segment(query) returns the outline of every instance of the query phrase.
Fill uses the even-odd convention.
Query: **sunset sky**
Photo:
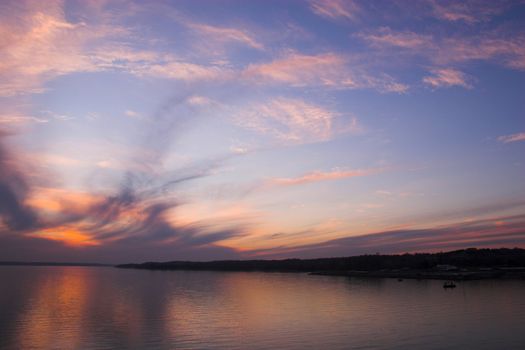
[[[341,256],[371,253],[395,253],[448,250],[469,247],[525,247],[525,1],[360,1],[356,0],[268,1],[10,1],[0,2],[0,261],[123,262]]]

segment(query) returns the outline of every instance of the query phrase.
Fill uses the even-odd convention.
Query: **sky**
[[[519,1],[359,0],[173,1],[12,1],[0,2],[0,260],[116,263],[144,261],[303,258],[383,253],[432,252],[473,247],[525,247],[525,1]]]

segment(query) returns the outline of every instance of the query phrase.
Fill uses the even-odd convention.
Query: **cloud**
[[[206,42],[211,43],[220,43],[224,44],[226,43],[235,42],[243,44],[258,50],[264,50],[264,46],[260,43],[250,34],[245,30],[215,26],[199,23],[186,21],[187,26],[203,35]]]
[[[508,135],[498,137],[498,140],[501,142],[506,143],[522,141],[525,141],[525,132],[521,133],[519,133]]]
[[[48,1],[44,3],[36,1],[23,1],[18,6],[13,2],[2,3],[0,31],[2,38],[0,56],[0,96],[10,96],[27,93],[40,93],[45,91],[45,83],[60,76],[78,72],[121,71],[140,76],[146,76],[189,81],[221,78],[226,74],[225,68],[219,65],[200,64],[183,60],[173,55],[162,52],[139,49],[130,44],[132,40],[136,46],[142,43],[140,38],[133,31],[110,16],[100,16],[96,22],[72,22],[66,18],[63,2],[59,1]],[[249,36],[240,31],[204,26],[199,29],[210,32],[214,30],[217,37],[221,35],[228,40],[240,40],[258,46],[255,41],[251,42]]]
[[[202,106],[209,105],[214,103],[214,101],[204,96],[194,95],[191,96],[187,98],[187,103],[194,106]]]
[[[368,45],[378,47],[390,46],[409,49],[420,48],[428,46],[431,42],[432,37],[427,35],[418,34],[410,31],[396,32],[387,27],[383,27],[373,32],[356,34],[357,36],[364,40]]]
[[[334,20],[341,19],[341,18],[345,19],[356,20],[357,15],[360,11],[360,8],[355,1],[351,0],[310,0],[310,8],[312,12],[319,16]]]
[[[423,82],[435,88],[447,87],[456,86],[461,86],[465,88],[470,88],[472,87],[468,82],[467,76],[465,74],[458,70],[450,68],[441,68],[430,71],[434,74],[431,76],[426,76],[423,78]]]
[[[345,57],[333,53],[329,53],[314,55],[308,55],[292,52],[282,57],[274,60],[268,63],[251,64],[244,70],[242,74],[245,79],[258,83],[283,83],[298,87],[311,86],[319,86],[344,89],[371,88],[386,92],[405,92],[408,87],[395,81],[392,77],[385,75],[375,77],[360,69],[356,68],[352,70],[348,65],[348,61]]]
[[[148,247],[150,254],[158,249],[170,247],[172,251],[171,259],[175,259],[177,252],[191,251],[199,257],[201,251],[208,251],[221,241],[242,235],[242,230],[224,224],[219,228],[210,223],[199,221],[180,223],[173,220],[172,215],[177,209],[179,204],[171,199],[167,194],[165,185],[160,188],[144,187],[143,181],[140,177],[130,174],[115,194],[71,193],[63,190],[37,189],[36,193],[29,198],[22,194],[17,197],[12,196],[16,184],[10,183],[6,192],[5,180],[0,183],[0,191],[2,195],[0,203],[0,216],[11,231],[0,231],[0,245],[16,242],[21,242],[38,252],[40,243],[45,248],[43,241],[49,240],[59,242],[63,246],[62,252],[57,258],[66,255],[69,248],[88,249],[92,256],[107,260],[113,259],[104,252],[123,249],[119,256],[133,256],[133,251],[140,247]],[[200,174],[171,183],[170,186],[178,185],[204,175]],[[38,209],[40,216],[38,222],[33,212]],[[28,199],[25,205],[21,205],[24,198]],[[233,254],[233,249],[223,248]]]
[[[299,177],[291,178],[277,178],[270,180],[270,184],[281,186],[292,186],[305,184],[315,182],[348,178],[355,177],[361,177],[375,174],[380,173],[383,169],[351,170],[341,170],[337,169],[332,171],[326,172],[317,171],[306,174]]]
[[[387,27],[383,27],[375,31],[360,33],[356,35],[371,47],[382,50],[382,54],[391,56],[390,49],[405,49],[404,54],[410,54],[418,58],[422,58],[435,65],[445,65],[465,63],[476,60],[484,60],[503,65],[512,69],[525,70],[525,37],[522,33],[504,27],[492,29],[484,29],[475,34],[459,34],[443,36],[436,34],[423,34],[406,31],[395,31]]]
[[[5,138],[7,135],[4,131],[0,130],[0,222],[0,231],[3,223],[10,231],[20,231],[30,229],[38,225],[36,213],[25,202],[29,194],[29,188],[19,164],[7,147],[5,143]]]
[[[338,133],[343,132],[356,132],[360,130],[356,119],[352,117],[346,124],[341,124],[345,120],[337,113],[324,108],[298,99],[282,98],[278,98],[262,104],[254,104],[238,112],[234,119],[235,124],[246,129],[253,130],[261,134],[269,135],[285,143],[292,144],[298,144],[324,141],[328,140]]]
[[[148,129],[144,130],[144,139],[135,141],[149,151],[148,154],[134,153],[135,160],[148,168],[148,171],[136,170],[132,167],[121,169],[125,174],[119,186],[76,196],[67,191],[46,191],[30,185],[25,179],[36,177],[21,165],[24,155],[7,148],[4,141],[5,133],[1,133],[0,147],[0,245],[7,256],[12,256],[6,246],[12,248],[24,245],[38,257],[48,248],[59,255],[48,255],[47,259],[68,256],[68,249],[76,249],[82,255],[110,260],[115,259],[110,252],[119,256],[134,256],[140,249],[148,248],[150,260],[155,252],[163,250],[166,257],[171,251],[170,260],[181,256],[190,257],[187,252],[192,252],[194,258],[203,257],[202,252],[210,252],[210,257],[237,256],[234,249],[220,247],[220,242],[243,234],[242,228],[224,224],[219,227],[203,220],[181,223],[175,219],[180,203],[174,199],[173,191],[187,182],[209,176],[220,161],[214,160],[172,173],[167,173],[162,170],[163,159],[184,122],[195,119],[193,115],[186,115],[185,104],[190,94],[183,91],[162,104],[152,116],[155,123],[148,124]],[[15,260],[24,258],[34,260],[33,256],[20,254]],[[101,166],[113,165],[100,162]]]
[[[335,86],[346,86],[353,87],[355,84],[350,77],[344,78],[345,72],[344,66],[345,61],[341,56],[334,54],[306,55],[292,53],[283,58],[277,59],[269,63],[255,64],[251,64],[245,69],[244,74],[247,78],[260,79],[290,84],[296,86],[316,85]]]
[[[492,61],[501,64],[510,68],[521,70],[525,69],[525,36],[521,34],[501,32],[501,30],[479,36],[459,38],[448,38],[443,40],[439,45],[434,58],[435,62],[465,62],[475,60],[483,60]]]
[[[169,61],[161,63],[156,63],[145,67],[141,67],[133,70],[139,75],[151,76],[159,78],[174,79],[186,81],[206,80],[225,79],[230,72],[222,66],[212,65],[202,65],[193,63],[178,61],[174,61]]]
[[[441,1],[433,0],[429,2],[432,6],[434,16],[440,19],[453,22],[462,21],[469,24],[473,24],[477,22],[481,22],[490,20],[494,16],[503,12],[509,8],[512,2],[508,1],[471,1],[463,1],[459,2],[453,1]]]
[[[140,114],[138,112],[131,110],[126,110],[124,114],[129,117],[133,118],[140,117]]]
[[[220,78],[226,79],[233,72],[220,64],[203,64],[186,61],[174,55],[161,52],[144,50],[137,49],[119,44],[105,44],[101,42],[101,48],[91,52],[90,58],[94,66],[98,70],[108,70],[121,71],[141,77],[150,77],[188,81],[193,81],[212,80]]]
[[[97,71],[97,67],[83,51],[85,46],[102,37],[111,37],[118,32],[110,27],[91,27],[82,22],[72,23],[66,20],[61,1],[48,1],[44,3],[36,1],[24,1],[16,6],[14,2],[5,3],[2,10],[0,30],[2,34],[2,49],[0,53],[0,95],[7,96],[30,92],[43,92],[43,82],[58,76],[74,72],[91,71]]]
[[[21,115],[13,114],[8,114],[6,115],[0,115],[0,125],[4,123],[7,127],[8,126],[15,124],[23,124],[35,122],[36,123],[46,123],[50,120],[47,119],[38,117]]]
[[[292,247],[285,247],[254,251],[250,253],[268,258],[285,257],[295,257],[310,258],[344,256],[381,253],[388,254],[411,252],[432,252],[473,247],[492,247],[497,248],[505,246],[525,247],[525,215],[519,215],[508,217],[499,217],[467,222],[461,222],[432,228],[397,230],[340,238],[317,243]]]
[[[61,241],[36,237],[7,235],[9,236],[0,236],[0,255],[4,261],[42,261],[65,262],[81,262],[110,263],[114,264],[134,262],[183,260],[209,260],[240,259],[240,254],[234,249],[214,244],[202,244],[198,246],[184,246],[173,243],[161,244],[145,241],[119,241],[96,245],[66,245]]]

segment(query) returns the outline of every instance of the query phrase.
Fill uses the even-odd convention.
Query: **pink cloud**
[[[463,1],[459,2],[455,1],[434,1],[431,1],[434,16],[443,20],[454,22],[461,21],[471,24],[489,20],[490,18],[503,12],[509,7],[510,2],[500,1]]]
[[[141,75],[145,75],[164,78],[190,81],[201,80],[209,80],[221,78],[225,78],[229,71],[221,66],[207,65],[203,65],[173,60],[163,63],[158,63],[138,69],[136,72]]]
[[[315,182],[341,179],[345,178],[358,177],[366,176],[376,174],[382,171],[382,169],[371,169],[363,170],[357,169],[359,170],[335,170],[328,172],[322,172],[318,171],[309,173],[299,177],[291,178],[280,178],[272,179],[271,182],[272,184],[282,186],[291,186],[298,185]]]
[[[364,34],[362,33],[357,36],[361,37],[367,43],[372,46],[392,46],[404,48],[418,48],[426,46],[431,43],[431,36],[423,35],[408,31],[400,32],[396,32],[387,27],[383,27],[375,32]]]
[[[516,142],[521,141],[525,141],[525,132],[521,132],[523,133],[519,133],[508,135],[498,137],[498,140],[504,143]]]
[[[7,5],[7,9],[0,16],[0,30],[3,48],[0,52],[0,96],[11,96],[26,93],[39,93],[44,91],[47,82],[57,77],[77,72],[93,72],[109,70],[117,70],[140,76],[150,76],[184,80],[200,80],[224,77],[226,69],[219,65],[210,65],[191,63],[161,52],[138,49],[130,45],[127,40],[134,37],[132,30],[116,21],[110,16],[101,16],[98,22],[72,22],[66,18],[63,2],[49,1],[44,2],[30,1],[21,6]],[[199,30],[230,40],[237,40],[257,48],[261,46],[244,32],[232,29],[201,26]]]
[[[321,141],[329,139],[331,135],[332,120],[335,118],[335,113],[318,106],[313,105],[297,99],[288,99],[280,98],[271,101],[265,104],[260,104],[252,106],[242,112],[235,120],[236,124],[245,128],[254,130],[263,134],[269,134],[285,142],[298,143],[302,143],[306,141]]]
[[[187,22],[187,25],[191,28],[206,36],[208,41],[212,41],[224,43],[231,42],[238,42],[259,50],[263,50],[264,48],[262,44],[260,43],[250,34],[245,30],[207,25],[205,24],[191,22]]]
[[[430,34],[422,34],[406,31],[394,31],[386,26],[374,32],[368,32],[357,34],[361,39],[371,47],[382,49],[383,54],[392,55],[387,49],[396,48],[408,49],[405,53],[423,58],[435,65],[446,65],[454,63],[462,63],[477,60],[490,61],[514,69],[525,70],[525,36],[519,33],[506,31],[502,29],[489,31],[474,35],[461,35],[442,37]]]
[[[247,67],[242,74],[244,78],[258,83],[263,82],[284,83],[299,87],[306,86],[321,86],[344,89],[372,88],[385,92],[404,92],[409,88],[405,85],[397,82],[391,77],[387,75],[377,76],[371,76],[365,69],[352,67],[351,69],[347,58],[334,53],[329,53],[314,55],[307,55],[296,53],[291,53],[283,57],[276,59],[268,63],[252,64]]]
[[[344,118],[338,113],[317,105],[311,104],[299,99],[279,98],[262,104],[254,104],[240,111],[234,119],[234,123],[241,127],[255,131],[261,134],[269,135],[285,143],[292,144],[299,144],[317,142],[329,140],[338,133],[357,132],[361,130],[356,117]]]
[[[463,62],[473,60],[494,60],[508,67],[521,70],[525,69],[525,37],[518,35],[510,37],[499,33],[493,33],[492,35],[488,35],[483,38],[464,38],[448,39],[443,42],[434,60],[445,62]]]
[[[316,14],[323,17],[331,19],[337,19],[344,18],[352,20],[356,20],[356,14],[360,12],[360,7],[352,0],[311,0],[310,3],[310,9]]]
[[[257,64],[249,65],[243,74],[248,78],[261,79],[292,84],[292,85],[301,86],[313,84],[326,85],[330,86],[335,85],[346,85],[351,86],[355,84],[349,76],[346,80],[341,81],[341,75],[343,74],[345,61],[342,57],[335,54],[305,55],[293,53],[283,58],[277,59],[269,63]]]
[[[423,82],[435,88],[457,86],[461,86],[467,88],[471,88],[471,86],[468,82],[465,74],[455,69],[449,68],[442,68],[438,69],[432,70],[433,75],[424,77]]]
[[[0,30],[2,34],[2,44],[3,48],[0,52],[0,76],[2,77],[0,85],[0,95],[8,96],[24,92],[42,92],[42,80],[76,71],[92,71],[96,69],[81,52],[82,45],[98,34],[86,32],[84,23],[70,24],[65,18],[59,3],[49,2],[45,6],[33,3],[31,8],[27,7],[23,13],[17,13],[17,9],[13,8],[8,15],[18,19],[14,21],[4,14],[1,21]]]
[[[31,116],[12,114],[9,114],[5,115],[0,115],[0,125],[4,124],[8,125],[17,124],[23,124],[35,122],[38,123],[46,123],[50,120],[44,118]]]

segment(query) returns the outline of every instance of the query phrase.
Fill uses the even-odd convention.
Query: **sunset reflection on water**
[[[0,284],[0,349],[84,349],[117,348],[257,349],[280,348],[292,349],[403,348],[411,347],[452,348],[517,348],[525,342],[525,335],[520,330],[525,321],[525,281],[481,281],[463,282],[453,291],[443,290],[441,281],[425,281],[385,279],[353,279],[292,273],[246,273],[124,270],[107,267],[0,267],[0,278],[7,283]]]

